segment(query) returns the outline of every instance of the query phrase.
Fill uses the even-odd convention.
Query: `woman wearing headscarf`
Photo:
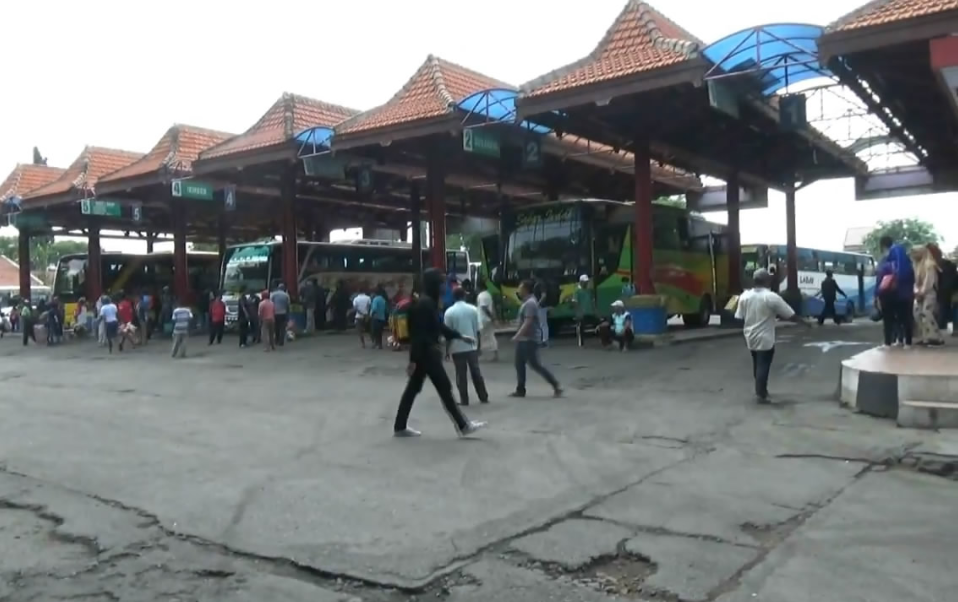
[[[953,321],[953,304],[952,300],[958,286],[958,269],[954,262],[944,257],[938,244],[932,243],[926,246],[934,258],[939,268],[938,279],[938,323],[939,329],[946,332],[948,328],[948,324]],[[954,328],[952,333],[958,335],[958,328]]]
[[[880,247],[884,255],[876,272],[878,287],[876,303],[881,312],[884,329],[884,347],[889,347],[897,342],[903,343],[906,347],[912,344],[914,324],[913,311],[915,276],[913,265],[903,245],[895,242],[890,236],[883,236],[880,240]]]
[[[927,247],[916,247],[912,254],[914,262],[915,281],[914,290],[914,317],[918,332],[918,343],[926,345],[939,345],[943,344],[938,324],[938,316],[939,306],[938,295],[939,269],[934,257]]]

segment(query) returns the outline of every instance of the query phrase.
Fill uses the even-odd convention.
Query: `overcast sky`
[[[146,152],[174,122],[240,133],[250,126],[282,92],[289,91],[362,110],[386,101],[431,53],[516,85],[588,54],[625,4],[625,0],[558,1],[550,0],[483,0],[479,2],[452,2],[448,0],[355,0],[348,2],[273,0],[266,2],[187,1],[49,0],[44,2],[0,1],[0,69],[4,87],[0,112],[0,170],[4,175],[18,162],[30,162],[35,144],[54,166],[67,166],[87,144]],[[955,194],[856,203],[850,180],[815,184],[798,194],[798,244],[826,248],[840,248],[847,228],[900,217],[918,217],[935,222],[951,247],[958,243],[958,222],[940,220],[941,215],[954,217]],[[825,24],[862,4],[865,0],[807,0],[803,2],[660,0],[655,6],[708,43],[753,25],[781,22]],[[783,197],[773,194],[768,209],[743,212],[743,241],[785,242]],[[123,243],[103,241],[108,249]]]

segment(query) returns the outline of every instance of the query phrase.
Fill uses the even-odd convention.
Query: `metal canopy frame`
[[[293,138],[300,145],[297,154],[297,159],[302,159],[313,156],[321,155],[329,153],[334,132],[333,128],[322,126],[318,126],[302,131]]]
[[[762,95],[768,97],[799,82],[821,78],[835,79],[834,75],[819,61],[817,40],[824,34],[824,27],[808,24],[772,24],[743,30],[725,37],[702,49],[701,54],[714,65],[705,74],[706,81],[742,75],[752,75],[759,84]]]

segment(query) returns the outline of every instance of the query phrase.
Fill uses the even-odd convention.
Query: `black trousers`
[[[527,365],[546,380],[554,389],[559,389],[560,385],[552,373],[541,364],[539,356],[539,350],[540,346],[539,341],[517,341],[515,356],[515,367],[517,375],[517,384],[516,393],[523,396],[526,392],[526,367]]]
[[[468,405],[469,399],[468,376],[471,375],[472,382],[480,401],[484,403],[488,401],[488,394],[480,368],[478,351],[470,351],[451,354],[453,360],[456,376],[456,382],[460,397],[460,400],[463,405]]]
[[[239,336],[239,346],[243,347],[247,345],[249,341],[250,323],[247,319],[240,317],[237,321],[238,330]]]
[[[888,295],[882,295],[880,299],[885,345],[891,345],[901,339],[906,345],[911,345],[913,340],[914,321],[913,312],[913,299],[900,299],[895,293]]]
[[[613,342],[617,342],[620,350],[626,348],[630,348],[634,340],[634,334],[631,328],[626,328],[622,334],[616,334],[609,323],[603,322],[599,327],[599,335],[603,347],[611,346]]]
[[[371,336],[374,348],[383,349],[383,338],[386,322],[377,318],[372,318],[370,323],[371,329]]]
[[[774,347],[768,350],[751,351],[753,366],[753,375],[755,383],[755,394],[760,398],[765,400],[768,396],[768,382],[775,351]]]
[[[394,431],[398,432],[406,429],[409,415],[416,397],[421,392],[425,379],[429,378],[440,397],[443,407],[447,414],[453,421],[460,432],[467,427],[468,421],[457,405],[452,390],[452,385],[443,367],[442,356],[438,350],[433,350],[425,357],[416,362],[415,370],[409,378],[401,398],[394,425]]]
[[[818,318],[819,325],[823,325],[825,321],[830,316],[837,325],[839,322],[835,306],[836,300],[834,299],[824,299],[824,306]]]
[[[225,328],[225,322],[211,322],[209,332],[209,344],[213,345],[214,339],[217,344],[222,344],[223,335]]]
[[[288,319],[288,314],[275,314],[274,329],[274,333],[273,333],[275,345],[281,347],[284,345]]]
[[[33,340],[34,344],[37,343],[35,334],[34,329],[34,323],[32,319],[21,319],[21,327],[23,336],[22,341],[24,346],[28,346],[28,340]]]
[[[939,299],[938,325],[940,330],[946,330],[949,324],[952,320],[952,315],[953,309],[951,299]],[[954,330],[958,333],[958,327]]]

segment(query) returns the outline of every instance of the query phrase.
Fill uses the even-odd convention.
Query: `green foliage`
[[[674,195],[656,198],[652,203],[661,205],[684,209],[687,207],[686,197],[683,195]]]
[[[879,241],[884,236],[889,236],[896,242],[908,247],[933,243],[940,243],[941,237],[936,231],[933,225],[920,219],[909,218],[893,220],[885,222],[879,222],[871,232],[863,238],[863,245],[868,253],[877,258],[881,256],[881,251]]]
[[[44,271],[50,264],[55,264],[61,256],[71,254],[87,252],[87,244],[83,242],[63,240],[56,241],[51,237],[32,236],[30,243],[30,255],[31,271]],[[20,263],[18,237],[7,236],[0,238],[0,253]]]

